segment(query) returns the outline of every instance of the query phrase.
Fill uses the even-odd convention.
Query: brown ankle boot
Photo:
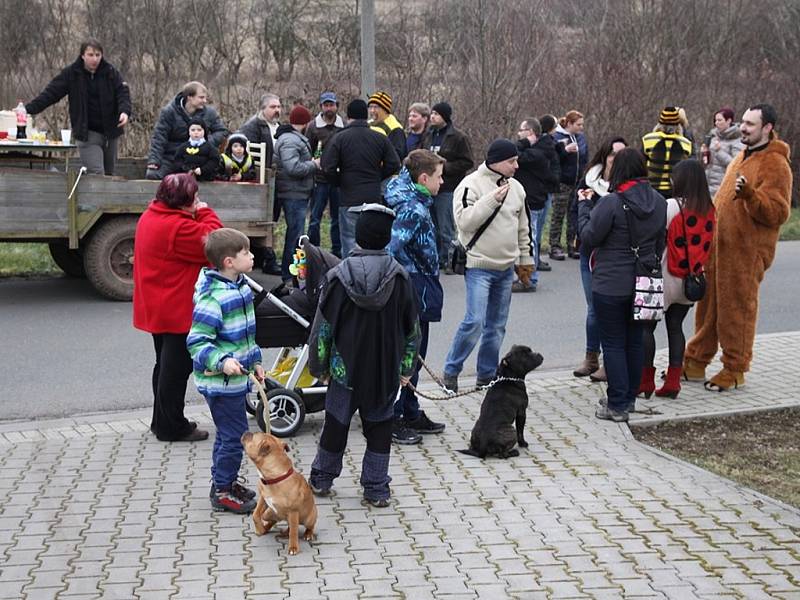
[[[604,366],[600,366],[600,368],[589,376],[590,380],[594,382],[607,382],[607,377],[606,372]]]
[[[586,353],[585,359],[573,372],[574,377],[585,377],[590,375],[599,369],[599,353],[590,351]]]

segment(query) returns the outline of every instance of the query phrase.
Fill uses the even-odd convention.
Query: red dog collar
[[[290,468],[286,473],[281,476],[274,479],[266,479],[261,476],[261,482],[266,485],[273,485],[281,482],[289,477],[294,473],[293,468]]]

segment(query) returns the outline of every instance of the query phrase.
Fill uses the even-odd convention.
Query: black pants
[[[665,322],[667,330],[669,353],[669,367],[682,367],[686,341],[682,328],[682,324],[692,305],[678,304],[671,304],[665,314]],[[655,351],[655,340],[654,333],[658,322],[649,322],[644,325],[643,342],[645,366],[653,366]]]
[[[156,360],[152,376],[154,402],[152,419],[150,428],[159,440],[166,441],[178,440],[192,432],[192,426],[183,414],[188,376],[192,373],[192,360],[186,347],[187,333],[179,334],[153,334]]]
[[[350,423],[357,409],[361,418],[363,433],[366,439],[367,445],[362,461],[362,469],[360,481],[364,489],[364,496],[372,500],[388,499],[390,495],[388,468],[390,459],[392,423],[392,398],[386,400],[385,406],[373,409],[366,415],[360,406],[354,401],[350,390],[332,380],[329,384],[326,397],[326,410],[325,419],[316,456],[312,464],[310,479],[314,486],[324,489],[330,488],[333,482],[341,473],[343,456],[346,448]]]
[[[394,416],[397,420],[402,417],[409,421],[413,421],[417,419],[420,413],[419,402],[414,391],[408,386],[404,386],[401,391],[399,399],[394,403]],[[430,322],[419,320],[421,337],[418,353],[420,359],[424,360],[426,356],[429,340]],[[419,380],[419,374],[422,367],[422,361],[417,359],[414,372],[409,381],[415,388]]]

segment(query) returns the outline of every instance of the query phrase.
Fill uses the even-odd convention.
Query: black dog
[[[524,381],[506,381],[497,381],[488,391],[483,401],[479,417],[472,430],[469,448],[458,452],[482,458],[491,455],[503,458],[519,456],[519,451],[513,446],[527,447],[528,443],[524,439],[524,427],[526,419],[526,411],[529,401]],[[543,361],[543,357],[526,346],[514,345],[498,365],[497,376],[524,380],[526,374],[540,366]]]

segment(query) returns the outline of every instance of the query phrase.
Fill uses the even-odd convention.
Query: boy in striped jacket
[[[251,385],[245,370],[251,370],[259,380],[263,381],[264,371],[261,365],[261,351],[255,341],[256,323],[252,292],[242,274],[251,271],[253,266],[253,255],[250,251],[248,238],[241,232],[226,227],[210,232],[205,244],[205,255],[215,268],[202,268],[195,287],[192,325],[187,338],[187,347],[192,358],[195,382],[208,404],[217,432],[212,454],[212,474],[213,482],[210,495],[213,510],[246,514],[252,512],[256,505],[255,492],[241,485],[237,480],[243,454],[240,438],[248,429],[245,400]]]

